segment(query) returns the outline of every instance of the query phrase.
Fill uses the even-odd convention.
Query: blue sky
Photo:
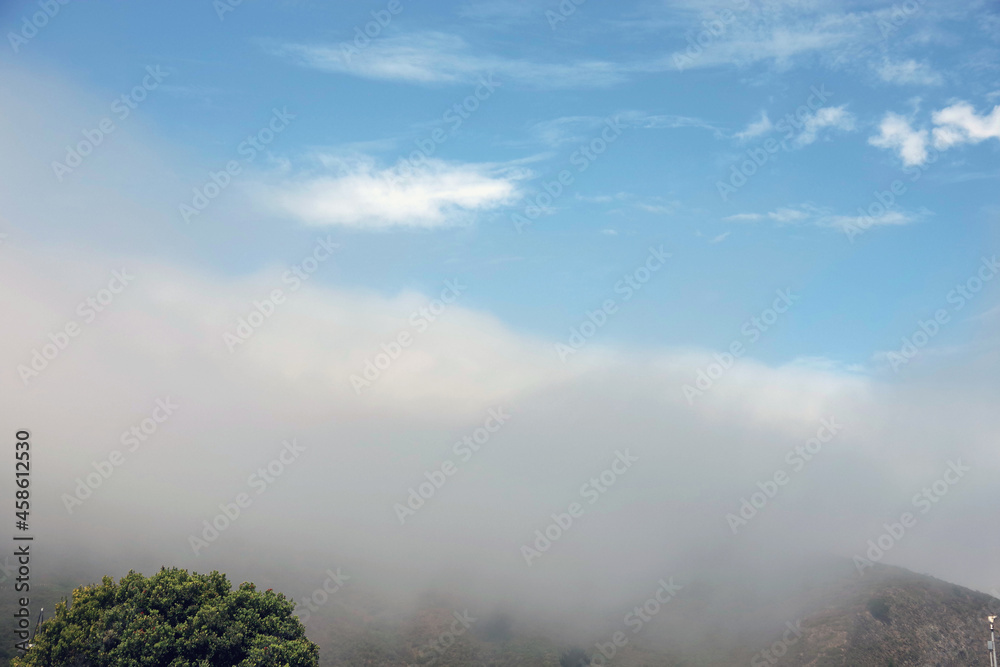
[[[236,155],[237,144],[264,126],[275,107],[296,117],[239,178],[235,186],[190,224],[174,218],[172,231],[150,230],[138,220],[120,242],[144,254],[167,256],[237,274],[293,259],[316,232],[332,233],[351,251],[319,279],[391,294],[407,287],[428,291],[450,276],[468,278],[468,305],[489,311],[518,330],[559,339],[658,243],[674,254],[669,268],[600,334],[602,343],[644,347],[673,346],[726,347],[744,320],[766,306],[774,289],[791,288],[803,296],[795,310],[753,353],[771,364],[812,356],[870,368],[873,354],[897,346],[898,340],[994,247],[997,211],[989,195],[997,176],[998,20],[986,3],[735,2],[590,3],[514,2],[400,3],[391,9],[384,3],[255,2],[224,9],[204,2],[155,7],[110,3],[69,3],[31,40],[3,52],[4,62],[56,76],[97,98],[113,99],[138,83],[149,65],[170,73],[123,124],[123,132],[143,130],[165,147],[178,201]],[[421,142],[435,148],[423,182],[402,179],[398,207],[311,216],[303,211],[325,197],[358,197],[373,173],[391,170]],[[852,243],[843,228],[897,178],[908,188],[891,211]],[[511,221],[560,170],[569,168],[575,182],[520,234]],[[717,186],[770,137],[786,144],[724,202]],[[570,162],[573,153],[599,136],[604,120],[623,118],[621,136],[581,174]],[[485,75],[499,84],[457,128],[444,114],[474,92]],[[933,148],[941,127],[958,133],[934,164],[921,164],[921,145]],[[8,3],[3,22],[15,27],[36,8],[32,3]],[[965,323],[949,328],[937,342],[960,345],[974,334]],[[415,188],[437,189],[430,217],[419,214]],[[64,144],[75,140],[86,118],[52,129]],[[781,120],[810,101],[805,125],[789,129]],[[379,15],[385,23],[368,43],[353,38]],[[935,124],[934,113],[957,108],[955,124]],[[31,230],[41,240],[66,233],[52,225]],[[917,155],[908,164],[901,145],[911,135]],[[881,129],[893,117],[902,130],[886,140]],[[831,93],[825,102],[809,99],[814,86]],[[295,206],[274,204],[284,196],[301,198]],[[428,141],[437,128],[446,133],[443,143]],[[969,315],[994,305],[984,297]]]

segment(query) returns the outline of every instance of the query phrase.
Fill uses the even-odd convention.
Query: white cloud
[[[795,141],[796,146],[801,147],[811,144],[816,140],[823,129],[830,128],[842,131],[851,131],[855,129],[855,124],[853,115],[845,109],[846,105],[842,105],[838,107],[824,107],[819,109],[813,114],[805,118],[803,122],[803,130]]]
[[[574,194],[574,198],[579,201],[590,203],[610,203],[627,199],[632,195],[624,192],[620,192],[613,195],[584,195],[578,193]]]
[[[727,221],[740,222],[751,222],[760,220],[764,217],[762,214],[752,213],[742,213],[738,214],[734,214],[723,219]]]
[[[566,143],[581,142],[585,139],[586,133],[603,124],[604,120],[595,116],[566,116],[538,122],[531,129],[541,142],[550,147],[557,147]]]
[[[436,32],[426,32],[377,39],[362,51],[352,54],[339,45],[286,44],[274,50],[277,55],[289,57],[303,65],[329,71],[374,79],[407,81],[418,83],[473,83],[492,74],[497,76],[500,84],[507,80],[514,80],[529,85],[546,88],[581,87],[599,87],[622,81],[628,68],[607,61],[589,60],[570,63],[543,63],[492,55],[477,55],[460,36]]]
[[[879,135],[869,138],[869,143],[874,146],[897,151],[905,166],[922,165],[928,160],[928,144],[932,141],[934,149],[945,150],[962,144],[977,144],[992,138],[1000,139],[1000,106],[995,106],[989,114],[979,116],[970,102],[960,101],[931,114],[934,126],[929,134],[927,129],[914,130],[907,118],[892,112],[886,113],[879,127]]]
[[[750,123],[744,130],[735,134],[736,138],[741,141],[745,141],[762,135],[770,131],[773,127],[772,123],[769,118],[766,111],[762,111],[759,119]]]
[[[755,222],[768,219],[779,225],[794,224],[808,224],[818,227],[845,230],[858,227],[858,216],[838,215],[826,209],[807,204],[781,207],[766,213],[742,213],[729,216],[723,220],[734,222]],[[896,210],[892,210],[875,217],[866,216],[864,222],[865,228],[872,226],[896,226],[908,224],[915,221],[928,211],[917,214]]]
[[[762,220],[766,218],[781,224],[799,222],[807,219],[815,213],[815,210],[805,205],[799,208],[781,207],[775,210],[764,214],[754,213],[745,213],[735,214],[724,218],[724,220],[734,222],[754,222]]]
[[[865,216],[864,221],[865,228],[875,226],[899,226],[909,224],[917,220],[919,216],[892,209],[878,216]],[[857,229],[859,225],[859,216],[839,215],[829,215],[821,218],[818,224],[845,231],[849,229]]]
[[[807,213],[801,210],[788,208],[780,208],[776,210],[768,213],[767,216],[776,222],[783,223],[795,222],[803,220],[809,217]]]
[[[873,146],[898,151],[905,166],[921,165],[927,160],[927,153],[928,132],[924,128],[918,131],[913,129],[908,119],[896,113],[888,112],[884,117],[879,126],[879,135],[868,138],[868,143]]]
[[[801,64],[814,65],[819,62],[834,69],[853,68],[872,59],[881,59],[881,54],[894,46],[887,38],[886,25],[894,32],[899,26],[899,3],[857,2],[845,9],[844,3],[833,0],[754,0],[748,3],[735,3],[731,0],[669,0],[669,2],[648,3],[650,16],[641,21],[620,22],[621,28],[634,32],[645,28],[680,33],[696,39],[697,43],[682,43],[670,57],[679,70],[702,67],[746,66],[765,62],[780,70]],[[940,23],[983,13],[974,8],[975,2],[959,3],[922,4],[919,11],[906,16],[908,41],[917,41],[921,33],[941,36]],[[734,20],[710,30],[709,26],[724,12],[732,12]],[[912,76],[934,77],[934,73],[916,72]]]
[[[699,118],[677,115],[661,114],[655,115],[636,110],[627,110],[608,116],[565,116],[538,122],[531,129],[532,133],[547,146],[554,147],[569,143],[589,141],[593,138],[594,133],[610,123],[617,127],[645,130],[691,128],[709,129],[718,136],[722,136],[721,129]]]
[[[658,204],[637,203],[636,207],[646,212],[657,214],[668,214],[676,212],[678,206],[671,204],[666,205]]]
[[[395,227],[439,228],[467,223],[475,212],[489,210],[511,202],[518,196],[517,175],[497,170],[489,165],[449,163],[431,158],[418,169],[402,162],[390,168],[378,169],[373,159],[365,157],[349,160],[324,156],[323,160],[330,166],[339,167],[334,175],[310,175],[298,181],[289,180],[279,185],[261,188],[261,194],[270,204],[310,225],[321,226],[335,225],[365,229],[385,229]]]
[[[692,49],[688,48],[672,53],[668,58],[673,69],[685,69],[749,64],[770,61],[781,67],[787,67],[793,58],[813,53],[822,53],[844,44],[856,33],[856,27],[829,17],[825,20],[809,25],[802,25],[777,19],[761,22],[749,22],[745,25],[738,22],[729,30],[703,49],[692,53]]]
[[[274,54],[292,59],[304,66],[373,79],[407,81],[417,83],[470,83],[492,72],[502,81],[513,81],[540,88],[604,87],[625,81],[637,75],[670,71],[692,67],[740,66],[768,61],[779,67],[787,67],[799,56],[825,53],[854,39],[871,28],[861,14],[842,15],[838,12],[804,16],[800,7],[791,7],[788,16],[771,13],[761,21],[737,22],[693,58],[683,50],[670,53],[653,53],[622,61],[590,59],[539,61],[477,50],[459,35],[433,31],[379,37],[363,49],[356,49],[349,43],[325,44],[286,43],[271,49]],[[502,8],[497,13],[500,23],[523,20],[531,11],[512,13]],[[677,21],[656,22],[657,29],[676,30]],[[475,15],[485,17],[489,11],[479,6]],[[692,28],[704,29],[699,19],[692,22]]]
[[[716,236],[709,240],[709,244],[714,244],[719,243],[723,241],[730,236],[731,232],[728,231],[723,233]]]
[[[902,85],[941,85],[944,81],[943,77],[928,65],[912,59],[896,62],[885,60],[877,69],[879,75],[882,80],[891,83]]]
[[[959,102],[932,114],[932,120],[937,126],[933,131],[934,147],[943,150],[959,144],[970,143],[979,143],[991,138],[1000,138],[1000,106],[995,106],[990,114],[982,116],[977,115],[972,105],[966,102]]]
[[[618,115],[619,121],[624,125],[638,129],[673,129],[689,127],[711,130],[718,136],[722,134],[720,128],[704,120],[692,117],[668,114],[652,115],[637,111],[628,111]]]

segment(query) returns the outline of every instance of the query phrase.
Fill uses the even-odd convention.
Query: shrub
[[[577,648],[573,648],[561,654],[559,661],[561,667],[586,667],[591,664],[591,660],[584,650]]]
[[[868,601],[868,609],[871,615],[876,619],[885,624],[890,624],[890,619],[889,613],[890,609],[889,606],[885,599],[879,598],[874,598]]]
[[[226,576],[217,572],[201,575],[176,568],[164,568],[149,579],[132,571],[117,583],[105,576],[100,585],[84,586],[73,591],[71,607],[59,602],[53,617],[42,624],[31,649],[11,663],[15,667],[58,667],[80,665],[91,667],[205,667],[219,665],[246,667],[318,667],[318,647],[306,638],[302,623],[293,615],[294,603],[278,593],[257,591],[252,583],[244,583],[234,591]]]

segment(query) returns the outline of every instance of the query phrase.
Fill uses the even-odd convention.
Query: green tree
[[[293,615],[294,603],[279,593],[257,591],[252,583],[244,583],[234,590],[225,575],[215,572],[203,575],[176,568],[164,568],[149,579],[132,571],[117,583],[105,576],[101,584],[77,588],[72,595],[72,605],[57,604],[54,616],[42,624],[31,649],[11,663],[15,667],[251,667],[317,667],[319,648],[305,637],[304,625]]]

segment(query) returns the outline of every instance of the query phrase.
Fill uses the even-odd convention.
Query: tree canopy
[[[83,586],[73,591],[72,604],[58,603],[53,617],[41,624],[32,648],[11,664],[15,667],[141,667],[317,667],[319,647],[306,638],[303,624],[293,614],[295,603],[279,593],[257,591],[253,583],[243,583],[235,591],[223,573],[199,574],[176,568],[165,568],[149,578],[133,571],[116,583],[106,576],[100,585]]]

